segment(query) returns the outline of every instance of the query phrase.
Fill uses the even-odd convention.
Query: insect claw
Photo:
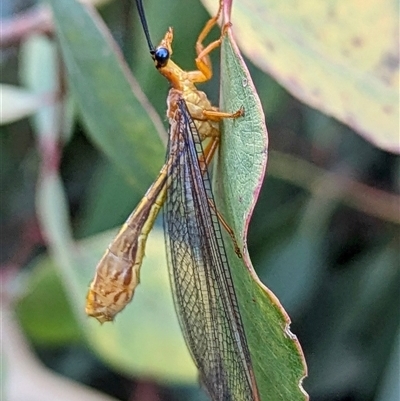
[[[221,36],[224,36],[228,30],[230,27],[231,29],[232,24],[231,22],[227,22],[227,24],[226,22],[222,28],[221,32]]]
[[[245,110],[243,106],[243,105],[234,113],[233,113],[231,117],[234,118],[242,117],[245,116]]]

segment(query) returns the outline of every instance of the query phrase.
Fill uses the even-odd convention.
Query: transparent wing
[[[181,99],[170,131],[169,157],[174,157],[174,162],[170,165],[169,182],[164,217],[169,269],[176,308],[185,339],[200,373],[200,378],[214,401],[253,401],[258,399],[250,357],[226,254],[220,226],[216,212],[209,207],[208,199],[213,198],[208,174],[201,171],[198,158],[203,153],[200,139],[195,126],[188,112],[185,102]]]

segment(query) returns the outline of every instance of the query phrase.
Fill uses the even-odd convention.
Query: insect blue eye
[[[157,63],[157,68],[162,67],[163,67],[167,64],[170,55],[168,49],[164,47],[159,47],[161,48],[157,48],[154,54],[154,58]]]

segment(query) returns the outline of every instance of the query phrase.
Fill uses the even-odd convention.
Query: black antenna
[[[142,0],[136,0],[136,3],[138,11],[142,25],[148,44],[151,55],[155,53],[155,49],[151,41],[147,23],[145,16],[143,7]]]

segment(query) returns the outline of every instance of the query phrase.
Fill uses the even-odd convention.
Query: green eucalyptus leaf
[[[225,237],[229,260],[250,350],[254,369],[259,388],[261,399],[270,400],[303,400],[308,398],[299,384],[307,372],[301,348],[295,336],[291,334],[289,329],[290,319],[274,294],[261,283],[253,268],[247,250],[247,235],[248,225],[263,181],[267,160],[268,140],[264,114],[257,94],[250,76],[231,35],[229,33],[223,40],[221,54],[221,108],[225,111],[234,111],[244,106],[245,116],[234,120],[224,120],[221,142],[220,155],[215,173],[215,191],[217,205],[233,228],[240,245],[244,246],[243,259],[239,259],[234,253],[230,239]]]

